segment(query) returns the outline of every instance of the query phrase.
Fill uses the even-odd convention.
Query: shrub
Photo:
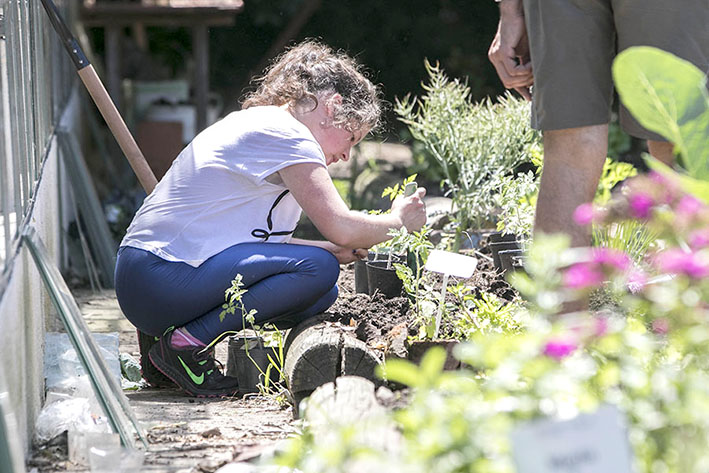
[[[423,86],[426,93],[423,97],[412,99],[409,95],[396,102],[395,111],[408,127],[413,137],[423,143],[442,168],[444,178],[442,183],[446,192],[454,201],[456,233],[455,250],[460,246],[462,231],[494,223],[496,206],[494,196],[504,176],[512,174],[520,164],[531,161],[533,150],[539,146],[541,134],[529,127],[529,103],[507,94],[494,103],[489,99],[479,103],[473,103],[470,98],[470,89],[464,84],[456,80],[450,81],[438,66],[427,62],[426,66],[429,76],[429,82]]]

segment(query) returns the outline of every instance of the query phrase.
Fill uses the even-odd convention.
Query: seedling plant
[[[284,334],[271,324],[265,324],[261,326],[255,324],[256,309],[246,310],[243,301],[243,296],[248,290],[244,288],[242,274],[237,274],[225,292],[225,301],[219,316],[222,322],[227,315],[235,315],[238,309],[241,315],[243,328],[250,327],[256,336],[265,341],[263,346],[272,348],[266,355],[269,363],[265,371],[251,355],[249,343],[244,344],[246,355],[258,370],[261,381],[258,386],[260,394],[272,397],[280,403],[290,402],[287,386],[287,378],[284,371],[285,362],[284,345]],[[278,375],[272,377],[272,373]]]
[[[399,230],[393,230],[388,235],[393,238],[373,247],[375,254],[374,261],[378,260],[379,253],[383,251],[388,252],[386,269],[392,269],[393,259],[394,254],[403,255],[406,251],[408,243],[408,234],[406,228],[403,227]],[[388,197],[392,202],[398,197],[403,196],[408,186],[414,184],[417,174],[413,174],[404,179],[402,183],[397,183],[392,187],[386,187],[382,193],[382,197]],[[371,213],[383,213],[378,210]],[[391,212],[388,209],[385,213]]]

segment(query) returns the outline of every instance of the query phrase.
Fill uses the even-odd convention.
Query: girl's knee
[[[340,269],[339,263],[334,255],[325,249],[315,248],[317,251],[312,252],[311,260],[314,267],[314,274],[328,285],[335,285],[339,277]]]

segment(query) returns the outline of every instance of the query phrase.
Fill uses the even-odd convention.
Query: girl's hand
[[[422,200],[426,193],[425,188],[421,187],[409,197],[399,196],[392,203],[391,211],[400,217],[402,224],[406,227],[409,232],[420,230],[426,222],[426,210],[424,202]]]
[[[327,242],[327,246],[324,247],[333,254],[337,259],[340,264],[347,264],[359,260],[366,258],[368,253],[368,249],[357,249],[345,248],[334,244],[330,242]]]
[[[308,240],[293,238],[289,243],[296,244],[305,245],[318,247],[326,250],[332,253],[337,259],[340,264],[347,264],[359,260],[367,258],[368,254],[368,249],[358,248],[359,249],[346,248],[325,240]]]

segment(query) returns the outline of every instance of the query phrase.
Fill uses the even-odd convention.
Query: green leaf
[[[436,346],[429,349],[424,355],[421,360],[420,369],[422,374],[426,380],[432,381],[438,378],[443,370],[447,355],[445,349],[439,346]]]
[[[709,135],[709,94],[706,88],[706,78],[703,72],[692,64],[669,53],[655,48],[642,46],[630,48],[619,54],[614,62],[613,75],[620,98],[624,104],[641,125],[674,143],[690,176],[697,179],[709,180],[709,146],[705,146]]]
[[[410,387],[416,387],[420,385],[422,381],[421,373],[418,367],[409,361],[403,360],[393,359],[388,361],[387,361],[383,367],[377,367],[377,374],[381,377],[385,377],[386,379],[400,383]]]

